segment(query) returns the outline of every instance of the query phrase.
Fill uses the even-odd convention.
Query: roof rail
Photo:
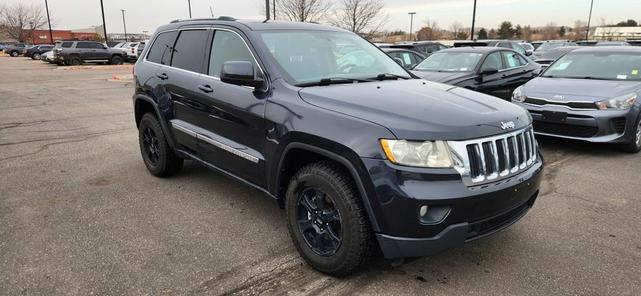
[[[235,18],[228,16],[221,16],[217,18],[201,18],[183,19],[184,20],[178,19],[174,20],[169,23],[174,23],[190,21],[202,21],[207,20],[226,21],[236,21],[236,18]]]

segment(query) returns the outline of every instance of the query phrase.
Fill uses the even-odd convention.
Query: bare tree
[[[450,25],[450,29],[452,33],[452,37],[453,39],[457,39],[459,35],[463,30],[463,26],[461,22],[457,21],[455,21]]]
[[[559,37],[559,29],[556,23],[551,22],[545,25],[541,30],[541,34],[542,34],[544,39],[547,40],[551,40],[558,39]]]
[[[387,16],[382,13],[384,6],[383,0],[341,0],[341,7],[336,10],[334,18],[331,22],[334,26],[340,27],[356,33],[369,33],[378,31],[387,21]]]
[[[286,19],[291,21],[306,22],[316,22],[320,20],[328,14],[332,6],[331,2],[327,0],[278,0],[276,3],[276,9],[279,19]]]
[[[33,5],[29,5],[19,2],[11,6],[5,6],[0,9],[0,26],[4,26],[5,29],[8,36],[21,42],[27,42],[31,36],[32,37],[34,29],[42,28],[46,23],[46,16],[40,6]]]
[[[584,21],[580,20],[576,20],[574,23],[573,32],[573,40],[581,40],[585,38],[586,34],[587,27],[587,23]]]

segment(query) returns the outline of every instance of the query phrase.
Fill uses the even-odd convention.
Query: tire
[[[305,261],[316,270],[337,277],[348,275],[355,272],[371,255],[375,244],[372,231],[364,210],[360,196],[350,175],[340,166],[334,162],[324,161],[305,166],[299,170],[291,180],[288,187],[285,204],[286,208],[289,233],[296,248]],[[319,241],[323,247],[318,249]]]
[[[176,155],[167,142],[159,122],[155,116],[151,113],[146,113],[142,118],[139,127],[139,143],[143,160],[147,168],[152,175],[159,177],[168,177],[176,174],[182,169],[184,161]]]
[[[39,60],[41,58],[41,54],[37,53],[33,53],[35,54],[32,54],[31,58],[34,60]]]
[[[622,146],[623,151],[630,153],[639,153],[641,150],[641,115],[640,115],[636,122],[635,127],[636,128],[632,131],[632,135],[631,142],[623,145]]]
[[[122,62],[124,62],[122,57],[118,56],[113,56],[110,60],[110,64],[115,65],[120,65],[124,63]]]
[[[11,57],[17,57],[19,56],[19,52],[17,51],[11,51],[10,54]]]
[[[81,58],[76,56],[72,56],[68,61],[68,65],[75,66],[82,65],[83,62]]]

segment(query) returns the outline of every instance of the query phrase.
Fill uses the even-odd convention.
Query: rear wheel
[[[183,164],[183,160],[177,156],[168,144],[159,122],[152,113],[146,113],[142,118],[139,127],[139,143],[144,163],[151,174],[160,177],[166,177],[174,175],[182,169]]]
[[[640,114],[639,118],[634,126],[635,126],[635,128],[632,132],[632,138],[630,143],[626,144],[623,145],[623,150],[630,153],[637,153],[641,151],[641,116]]]
[[[344,276],[354,272],[364,263],[371,253],[374,245],[373,236],[359,194],[351,177],[342,167],[332,162],[318,162],[304,167],[297,172],[290,182],[286,196],[286,208],[289,232],[294,244],[305,261],[314,268],[324,273],[335,276]]]
[[[35,53],[30,57],[34,60],[39,60],[41,58],[41,54],[37,53]]]
[[[19,55],[18,51],[11,51],[10,54],[11,57],[18,57]]]
[[[119,65],[123,64],[123,58],[119,56],[113,56],[110,60],[110,64],[115,65]]]
[[[82,64],[82,59],[81,61],[80,57],[75,56],[71,57],[67,64],[74,66],[77,66]]]

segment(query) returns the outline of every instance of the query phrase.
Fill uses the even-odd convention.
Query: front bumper
[[[634,140],[636,123],[640,112],[638,107],[634,107],[628,110],[575,110],[559,106],[549,105],[541,106],[523,103],[516,103],[529,111],[532,117],[535,134],[540,135],[579,140],[597,143],[627,143]],[[567,114],[567,118],[563,122],[547,120],[543,115],[543,111],[563,112]]]
[[[376,236],[385,258],[399,258],[431,255],[452,247],[460,246],[467,242],[489,235],[507,227],[519,220],[533,205],[538,195],[543,165],[541,156],[536,163],[519,174],[497,182],[469,188],[462,181],[457,171],[407,168],[400,168],[384,160],[365,159],[364,163],[374,184],[377,201],[370,199],[370,203],[375,204],[379,208],[377,222],[381,230]],[[429,206],[428,215],[421,217],[418,212],[421,206]]]

